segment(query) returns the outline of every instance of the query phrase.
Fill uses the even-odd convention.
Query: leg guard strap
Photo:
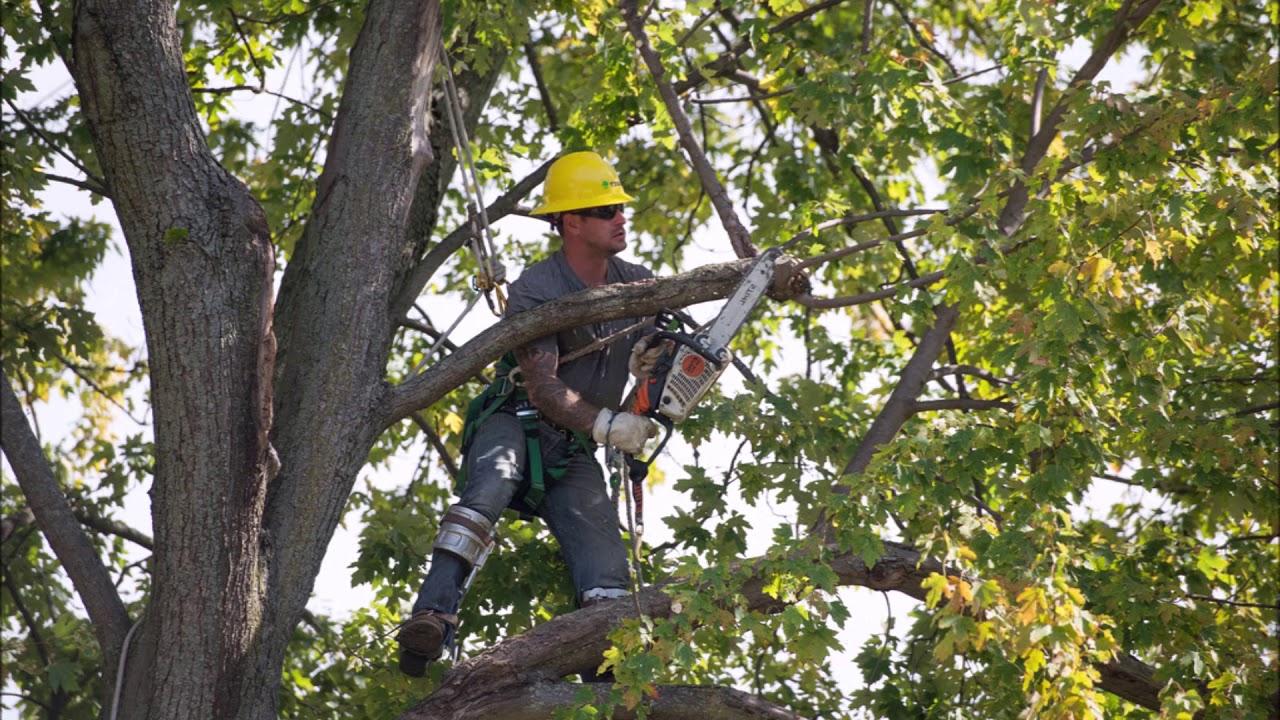
[[[496,541],[496,531],[493,523],[480,513],[459,505],[453,505],[444,517],[434,543],[434,549],[448,552],[462,559],[471,566],[473,573],[483,566]]]

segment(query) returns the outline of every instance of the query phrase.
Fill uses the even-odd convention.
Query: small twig
[[[110,193],[103,187],[91,181],[83,181],[51,173],[42,172],[38,170],[34,171],[48,180],[71,185],[102,196],[108,199],[112,199]]]
[[[258,78],[260,86],[265,87],[265,73],[252,49],[248,39],[240,24],[240,20],[234,10],[228,8],[228,12],[233,21],[233,25],[236,33],[239,37],[254,68]]]
[[[1280,533],[1268,533],[1249,535],[1239,536],[1227,539],[1225,544],[1230,544],[1240,542],[1245,542],[1261,540],[1268,542],[1280,538]]]
[[[840,4],[845,0],[826,0],[807,7],[800,11],[784,19],[777,23],[769,29],[768,34],[773,35],[779,34],[788,28],[818,13]]]
[[[991,72],[1003,69],[1004,65],[997,65],[974,71],[945,80],[942,84],[947,85],[958,83],[971,78]]]
[[[1276,610],[1280,610],[1280,604],[1276,604],[1256,603],[1215,598],[1210,596],[1195,594],[1187,594],[1186,597],[1190,599],[1232,606],[1239,607],[1245,607]]]
[[[141,425],[146,425],[144,421],[134,417],[130,410],[124,406],[121,402],[112,396],[96,382],[82,371],[82,368],[60,353],[55,356],[70,370],[93,390],[99,394],[109,402],[114,405],[136,424]]]
[[[453,481],[457,482],[458,470],[441,438],[422,416],[420,412],[415,412],[410,417],[419,428],[440,457],[443,465]]]
[[[535,85],[537,89],[547,116],[548,129],[553,133],[559,129],[557,117],[550,93],[545,83],[536,49],[532,42],[526,42],[524,46],[525,54],[535,81]]]
[[[995,385],[1011,385],[1013,381],[999,377],[985,369],[970,365],[951,364],[938,367],[931,371],[928,377],[930,381],[946,375],[967,375],[979,378]]]
[[[5,102],[20,120],[47,145],[78,169],[93,182],[104,188],[109,187],[105,180],[96,176],[86,167],[58,144],[53,142],[34,121],[11,100],[6,98]]]
[[[817,309],[831,309],[854,306],[884,299],[894,296],[901,291],[910,288],[924,287],[940,281],[945,275],[944,271],[936,271],[914,280],[899,284],[877,291],[851,296],[846,296],[830,298],[819,298],[808,294],[796,296],[793,300],[802,306]]]
[[[247,22],[266,25],[273,25],[291,20],[305,17],[322,9],[330,5],[336,4],[340,0],[325,0],[321,2],[308,3],[308,7],[305,11],[297,13],[284,13],[271,18],[263,19],[245,15],[241,15],[241,19]]]
[[[332,122],[333,118],[330,114],[322,109],[307,102],[260,86],[236,85],[221,87],[209,87],[197,86],[191,88],[191,92],[206,94],[227,94],[240,91],[246,91],[270,95],[302,106],[318,114],[328,122]]]
[[[890,0],[890,2],[895,8],[902,19],[907,26],[916,42],[941,60],[947,67],[953,76],[957,75],[957,69],[950,59],[944,54],[932,43],[923,37],[915,23],[897,0]]]
[[[681,48],[685,47],[690,39],[710,18],[716,14],[717,9],[714,5],[713,7],[705,11],[681,37],[677,42],[676,46]]]
[[[809,258],[799,263],[797,268],[803,270],[865,250],[874,248],[889,243],[896,243],[904,240],[923,236],[928,233],[928,228],[921,229],[868,241],[827,253]]]
[[[1232,413],[1231,417],[1244,417],[1280,408],[1280,402],[1274,402],[1276,403],[1271,403],[1247,408],[1237,412]]]
[[[705,105],[724,104],[746,102],[755,102],[769,99],[789,94],[795,91],[794,87],[788,87],[775,91],[763,94],[729,98],[722,98],[700,99],[696,98],[688,100],[692,104]]]
[[[40,706],[48,713],[47,717],[53,717],[55,714],[55,709],[48,704],[33,696],[21,693],[9,692],[0,692],[0,696],[4,696],[18,698],[24,701],[33,703]]]
[[[115,582],[115,586],[118,590],[124,581],[126,577],[128,577],[130,570],[144,566],[150,561],[151,557],[149,554],[148,556],[140,560],[128,564],[121,568],[120,572]]]
[[[862,30],[859,52],[859,56],[864,56],[869,52],[872,38],[873,17],[875,5],[875,0],[866,0],[864,7]]]

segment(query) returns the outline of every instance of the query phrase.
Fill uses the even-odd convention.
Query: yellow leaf
[[[442,419],[442,423],[444,427],[454,434],[461,434],[464,423],[463,418],[458,414],[454,412],[447,412]]]
[[[1023,689],[1025,690],[1030,684],[1036,671],[1044,667],[1045,663],[1045,659],[1043,653],[1038,649],[1032,649],[1027,656],[1025,666],[1026,672],[1024,676]]]
[[[1152,261],[1157,263],[1161,261],[1165,254],[1163,245],[1152,238],[1147,238],[1145,242],[1145,251],[1147,255]]]
[[[1079,280],[1088,282],[1090,284],[1097,284],[1100,280],[1105,272],[1112,266],[1112,262],[1107,258],[1099,256],[1094,256],[1085,261],[1077,275]]]
[[[1070,272],[1071,266],[1069,263],[1060,260],[1051,264],[1047,269],[1049,273],[1059,278],[1063,277]]]

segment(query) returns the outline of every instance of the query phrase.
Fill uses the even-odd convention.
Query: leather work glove
[[[633,347],[628,366],[630,373],[639,380],[646,380],[651,373],[656,363],[665,350],[665,343],[653,342],[655,336],[649,335],[638,340]]]
[[[624,412],[617,412],[604,408],[598,414],[593,427],[592,436],[596,442],[612,446],[626,454],[635,455],[642,451],[647,440],[657,435],[657,428],[654,423],[638,415]]]

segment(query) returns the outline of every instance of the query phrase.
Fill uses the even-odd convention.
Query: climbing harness
[[[513,355],[509,353],[501,358],[496,368],[496,379],[467,406],[461,441],[461,454],[465,456],[478,428],[488,417],[504,408],[513,413],[520,422],[525,434],[527,453],[525,472],[526,488],[524,494],[512,501],[511,507],[520,513],[522,519],[530,519],[545,495],[547,479],[559,480],[567,470],[569,462],[577,453],[594,451],[595,443],[587,434],[579,431],[564,431],[569,444],[563,460],[551,465],[544,465],[540,434],[541,414],[529,401],[525,388],[519,380],[520,369]],[[460,494],[467,481],[465,461],[459,469],[455,490]]]

